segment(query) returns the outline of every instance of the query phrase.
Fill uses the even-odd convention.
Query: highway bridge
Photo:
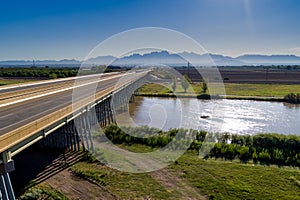
[[[135,71],[127,73],[120,72],[82,76],[54,80],[40,81],[24,84],[0,87],[0,151],[1,155],[0,160],[0,194],[2,199],[15,199],[13,190],[8,173],[14,170],[14,163],[12,157],[26,148],[35,143],[42,140],[46,144],[78,150],[83,148],[89,150],[93,148],[93,142],[91,137],[91,133],[96,124],[104,126],[115,121],[115,111],[116,107],[121,107],[128,104],[129,99],[128,94],[132,94],[137,89],[145,83],[149,71]],[[77,119],[79,127],[75,125]]]

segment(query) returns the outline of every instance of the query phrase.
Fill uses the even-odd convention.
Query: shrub
[[[300,96],[299,92],[298,94],[291,93],[287,95],[284,97],[284,99],[285,101],[292,104],[300,104]]]
[[[263,151],[258,154],[258,161],[262,164],[264,164],[269,165],[271,160],[271,157],[268,151],[264,149]]]
[[[252,155],[250,151],[250,148],[245,146],[241,146],[239,150],[239,158],[241,162],[246,163],[252,158]]]
[[[211,96],[208,94],[201,94],[196,97],[199,99],[203,99],[207,100],[211,99]]]
[[[201,147],[206,154],[206,158],[220,158],[228,160],[232,160],[236,158],[240,159],[241,162],[246,163],[252,159],[254,163],[260,162],[260,164],[275,164],[279,166],[287,165],[292,166],[300,166],[300,137],[295,135],[266,134],[250,135],[235,135],[215,133],[215,134],[204,131],[190,130],[189,135],[191,138],[187,138],[187,134],[188,130],[184,129],[170,129],[169,131],[163,132],[157,129],[146,127],[122,127],[122,131],[117,125],[108,125],[104,131],[107,137],[114,143],[121,144],[121,143],[130,144],[143,144],[154,148],[159,147],[163,147],[170,143],[171,140],[174,140],[170,148],[175,150],[189,147],[189,150],[193,150],[200,151]],[[204,146],[201,146],[205,140],[206,138],[206,142]],[[130,135],[125,133],[133,133]]]
[[[258,161],[258,156],[256,152],[256,150],[255,150],[252,155],[252,156],[253,161],[256,165]]]

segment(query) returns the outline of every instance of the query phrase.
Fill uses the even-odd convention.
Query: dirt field
[[[250,68],[245,69],[241,68],[242,69],[221,69],[219,70],[224,82],[233,83],[280,83],[295,84],[299,84],[300,82],[300,70],[287,70],[279,69],[281,70],[273,69],[248,69]],[[190,69],[189,71],[189,75],[192,80],[193,81],[198,82],[202,81],[201,75],[200,75],[198,71],[194,69]],[[188,74],[188,72],[187,68],[177,68],[176,70],[182,74]],[[201,69],[200,72],[201,74]]]
[[[16,195],[18,196],[22,194],[24,189],[28,186],[30,182],[35,184],[32,185],[45,184],[67,196],[70,199],[116,199],[116,197],[104,188],[99,185],[78,177],[68,169],[82,158],[83,152],[75,152],[69,151],[64,154],[60,151],[44,151],[40,148],[31,147],[15,157],[16,170],[10,173],[12,182]]]
[[[82,159],[83,152],[76,152],[68,151],[64,154],[60,151],[44,151],[39,148],[31,147],[15,157],[16,170],[11,173],[11,177],[15,192],[18,198],[22,194],[24,189],[30,185],[33,186],[46,186],[52,188],[51,190],[59,192],[69,199],[103,199],[110,200],[123,199],[115,194],[104,186],[101,185],[96,182],[79,176],[72,171],[70,167]],[[200,195],[198,191],[181,178],[174,172],[163,169],[149,174],[157,184],[160,184],[170,192],[176,191],[179,195],[191,200],[196,199],[206,199],[205,196]],[[151,198],[141,197],[139,199],[149,199]],[[133,181],[128,178],[128,182]],[[147,181],[144,186],[147,187]],[[130,191],[134,193],[136,191]]]

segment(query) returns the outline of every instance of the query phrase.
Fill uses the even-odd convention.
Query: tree
[[[184,77],[188,82],[188,83],[192,84],[192,80],[190,79],[188,75],[185,74]]]
[[[230,160],[232,161],[235,157],[238,152],[237,151],[238,145],[232,144],[224,144],[223,147],[222,151],[224,154],[225,160]]]
[[[258,154],[258,161],[262,164],[264,164],[269,165],[271,160],[271,157],[268,151],[269,150],[263,149],[263,151]]]
[[[291,93],[287,95],[284,97],[284,99],[285,101],[292,104],[299,104],[300,102],[300,94],[297,94]]]
[[[190,84],[186,78],[184,76],[183,79],[181,81],[182,89],[183,87],[185,94],[186,92],[186,91]]]
[[[50,79],[56,79],[57,78],[57,74],[55,73],[50,73],[49,76]]]
[[[171,86],[174,93],[176,91],[177,85],[177,81],[175,77],[173,80],[172,86]]]
[[[207,84],[204,78],[203,80],[201,88],[202,86],[202,92],[205,93],[207,92],[208,86],[207,88]]]
[[[250,151],[250,148],[245,146],[241,146],[239,150],[239,158],[241,162],[246,163],[252,158],[252,155]]]
[[[252,157],[254,164],[257,164],[258,160],[258,156],[256,152],[256,149],[254,149],[254,151],[252,155]]]
[[[273,160],[271,161],[275,162],[278,166],[281,166],[285,164],[285,158],[282,150],[276,149],[273,151]]]

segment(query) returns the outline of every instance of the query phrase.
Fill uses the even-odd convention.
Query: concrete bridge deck
[[[74,87],[81,87],[80,90],[86,91],[80,97],[76,98],[77,107],[83,106],[96,97],[98,98],[114,91],[117,83],[120,86],[131,80],[139,78],[144,73],[112,73],[112,74],[81,77],[75,84],[75,79],[58,80],[58,82],[50,81],[48,86],[44,80],[42,84],[25,85],[22,87],[10,87],[0,90],[1,94],[0,99],[0,153],[11,147],[13,142],[26,137],[26,134],[20,134],[22,128],[27,130],[29,136],[35,132],[39,131],[37,126],[34,127],[35,130],[27,126],[32,122],[39,123],[43,117],[48,116],[48,119],[53,120],[58,119],[63,116],[72,112],[72,109],[68,109],[67,113],[62,111],[59,115],[53,116],[54,113],[62,109],[71,108],[72,103],[74,103],[72,97]],[[95,83],[96,81],[97,85],[96,91],[92,90],[90,85]],[[14,137],[14,141],[11,139],[7,139],[13,134],[18,137]],[[119,83],[121,77],[124,83]]]

